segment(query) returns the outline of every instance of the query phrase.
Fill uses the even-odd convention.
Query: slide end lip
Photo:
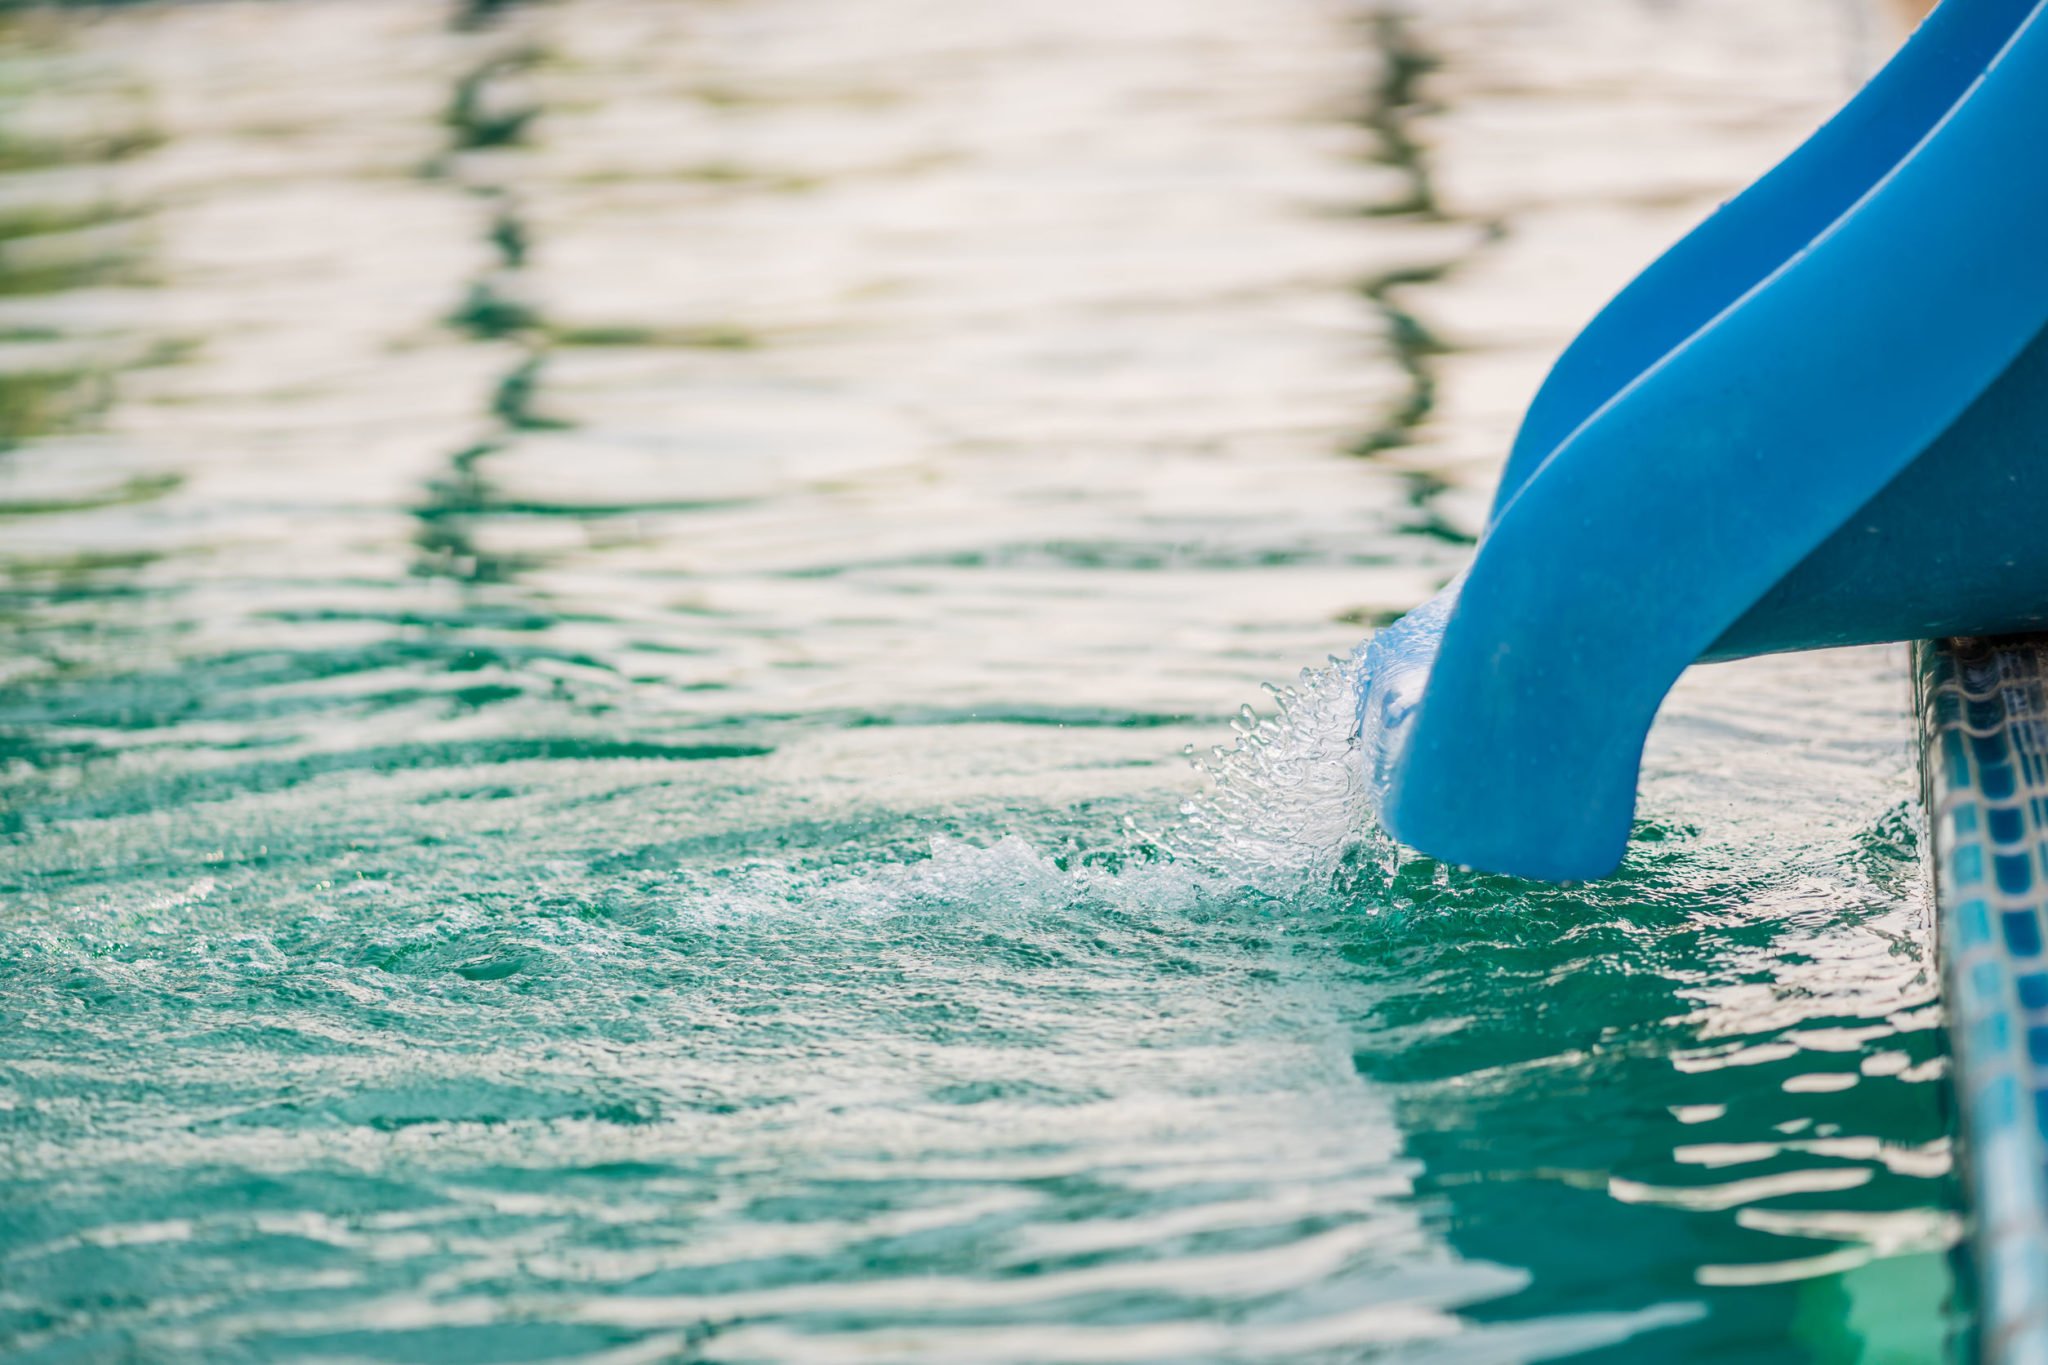
[[[1612,820],[1585,820],[1583,810],[1569,828],[1534,828],[1528,820],[1528,809],[1515,802],[1506,802],[1486,816],[1458,809],[1463,803],[1408,803],[1397,794],[1389,798],[1381,820],[1383,830],[1401,844],[1436,861],[1469,872],[1482,872],[1535,882],[1570,885],[1604,880],[1622,869],[1633,827],[1632,811],[1615,831]]]

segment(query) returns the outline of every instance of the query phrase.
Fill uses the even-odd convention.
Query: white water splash
[[[1377,817],[1392,782],[1459,586],[1455,584],[1363,644],[1347,658],[1332,658],[1324,669],[1304,669],[1293,687],[1267,686],[1277,709],[1263,719],[1247,705],[1234,725],[1236,744],[1216,747],[1206,759],[1190,756],[1209,779],[1208,788],[1182,804],[1180,822],[1153,841],[1172,857],[1228,881],[1275,894],[1288,894],[1330,879],[1354,849],[1368,846],[1384,864],[1399,856],[1395,844],[1377,827]]]
[[[1276,710],[1262,719],[1247,705],[1234,725],[1235,745],[1215,747],[1205,759],[1189,756],[1208,779],[1207,788],[1180,805],[1180,821],[1154,841],[1177,862],[1190,864],[1224,880],[1281,895],[1331,877],[1346,850],[1364,833],[1370,815],[1357,731],[1359,700],[1366,680],[1363,648],[1348,659],[1333,658],[1325,668],[1303,670],[1294,686],[1267,686]]]

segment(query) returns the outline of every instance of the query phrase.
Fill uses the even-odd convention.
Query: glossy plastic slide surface
[[[2048,590],[2048,339],[2048,1],[1950,0],[1862,98],[1789,161],[1654,267],[1587,330],[1536,403],[1473,567],[1446,599],[1373,646],[1375,679],[1364,717],[1384,824],[1401,840],[1447,860],[1551,880],[1594,878],[1615,867],[1627,846],[1643,739],[1669,687],[1697,659],[1862,641],[2011,630],[2043,620]]]

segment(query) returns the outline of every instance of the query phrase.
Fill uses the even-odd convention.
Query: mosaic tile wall
[[[1956,1058],[1955,1081],[1972,1192],[1983,1358],[2005,1362],[2048,1362],[2048,1072],[2048,951],[2044,951],[2044,908],[2048,908],[2048,638],[1922,643],[1915,654],[1928,818],[1934,837],[1943,965]]]

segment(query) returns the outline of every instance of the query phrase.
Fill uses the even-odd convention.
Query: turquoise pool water
[[[1879,40],[1839,5],[1454,2],[1377,15],[1317,0],[991,6],[574,0],[535,6],[302,1],[97,9],[12,20],[0,80],[0,912],[0,1354],[23,1361],[1926,1361],[1960,1331],[1957,1203],[1901,652],[1758,661],[1689,678],[1652,744],[1642,840],[1621,877],[1569,891],[1461,873],[1381,847],[1358,811],[1346,669],[1299,671],[1423,599],[1459,566],[1519,397],[1584,308],[1689,218],[1802,132]]]

